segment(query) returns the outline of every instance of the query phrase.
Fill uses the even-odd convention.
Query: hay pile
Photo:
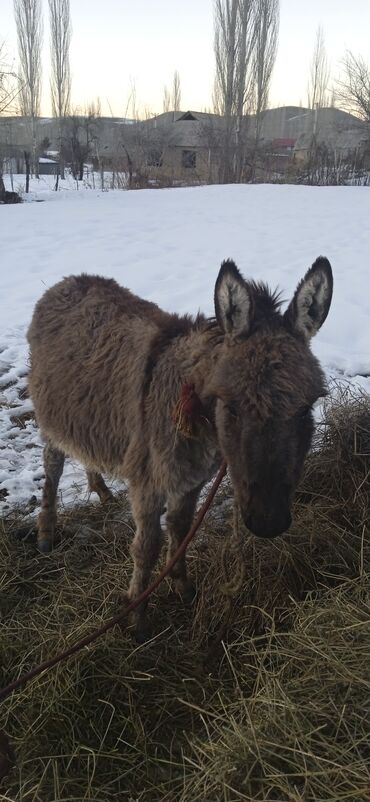
[[[148,644],[136,646],[128,631],[114,630],[80,654],[36,680],[2,704],[0,727],[9,733],[18,763],[1,785],[0,799],[27,802],[112,802],[208,802],[250,800],[289,802],[370,801],[370,554],[369,521],[370,492],[370,399],[342,391],[334,403],[326,407],[297,497],[291,534],[269,543],[246,537],[243,546],[244,580],[240,581],[240,559],[231,548],[224,568],[222,559],[232,520],[231,488],[224,486],[188,557],[197,586],[197,601],[189,610],[165,583],[149,606],[154,635]],[[20,541],[15,535],[26,522],[17,514],[2,521],[0,535],[0,676],[1,686],[49,655],[63,649],[117,612],[119,595],[127,585],[131,564],[127,554],[133,528],[125,496],[108,509],[91,504],[64,510],[60,516],[61,544],[48,559],[37,554],[33,536]],[[231,579],[234,592],[226,592]]]

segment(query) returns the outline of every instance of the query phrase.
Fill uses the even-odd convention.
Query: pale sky
[[[213,0],[70,0],[73,31],[71,48],[72,92],[72,105],[83,107],[99,96],[103,114],[126,115],[131,86],[135,83],[138,111],[161,112],[164,84],[171,85],[174,69],[180,73],[182,95],[181,108],[199,110],[211,108],[214,69],[213,48]],[[308,73],[318,24],[323,25],[327,51],[333,75],[338,75],[340,61],[346,49],[361,55],[370,63],[370,0],[281,0],[281,12],[279,46],[270,95],[270,106],[306,103]],[[16,39],[12,0],[0,0],[0,41],[5,40],[9,55],[17,58]],[[49,84],[49,29],[47,0],[42,0],[44,11],[44,37],[42,114],[50,115]]]

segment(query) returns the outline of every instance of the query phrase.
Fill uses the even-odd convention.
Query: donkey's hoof
[[[147,642],[151,639],[152,635],[152,630],[150,626],[146,623],[144,624],[142,623],[134,627],[133,633],[133,637],[137,644],[143,644]]]
[[[181,597],[185,603],[190,604],[194,601],[196,594],[196,589],[193,581],[189,578],[185,580],[181,579],[175,579],[175,586],[176,590]]]
[[[118,605],[118,614],[123,614],[124,616],[122,620],[119,624],[122,632],[125,632],[128,626],[130,627],[130,632],[132,637],[137,644],[142,644],[149,640],[152,636],[152,631],[145,614],[145,610],[139,609],[125,613],[125,608],[127,608],[133,600],[128,591],[119,594],[117,599]]]
[[[46,540],[39,540],[37,544],[38,548],[39,551],[43,554],[49,554],[52,550],[52,544],[50,541]]]
[[[103,505],[106,505],[111,504],[115,502],[115,497],[111,491],[107,490],[107,491],[101,494],[100,496],[100,500]]]

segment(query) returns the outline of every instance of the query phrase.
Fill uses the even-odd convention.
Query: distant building
[[[141,123],[143,141],[148,143],[145,168],[147,168],[153,181],[165,178],[169,181],[188,184],[195,182],[211,183],[217,180],[218,175],[220,152],[224,127],[224,119],[218,115],[188,110],[184,112],[170,112],[164,113]]]
[[[301,132],[297,138],[294,149],[295,157],[298,162],[305,161],[314,144],[318,146],[323,145],[334,153],[340,158],[346,158],[355,152],[364,152],[368,144],[370,136],[369,128],[366,123],[354,116],[336,108],[320,108],[311,113],[310,123],[305,130]]]
[[[54,158],[40,157],[39,160],[39,175],[57,175],[59,171],[59,160]]]
[[[168,112],[140,121],[109,117],[67,117],[64,135],[66,153],[65,160],[71,164],[76,152],[76,136],[80,138],[82,151],[89,139],[89,146],[81,157],[83,163],[93,163],[96,169],[122,173],[129,176],[129,186],[154,186],[217,182],[220,177],[225,151],[226,118],[215,114],[189,110]],[[343,157],[356,149],[360,152],[368,146],[370,137],[368,128],[361,120],[336,108],[310,109],[293,106],[265,110],[259,124],[258,167],[253,176],[261,180],[282,178],[292,161],[301,163],[307,160],[314,136],[316,142],[325,144]],[[0,160],[12,158],[13,172],[25,172],[24,157],[25,143],[29,141],[29,122],[19,117],[8,118],[0,117]],[[54,118],[39,118],[38,123],[38,140],[50,142],[40,162],[40,174],[53,174],[58,170],[59,132],[58,121]],[[239,120],[232,120],[230,142],[232,151],[241,145],[244,179],[248,181],[248,159],[255,146],[256,119],[252,114]]]

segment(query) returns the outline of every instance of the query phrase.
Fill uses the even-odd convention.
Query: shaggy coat
[[[161,546],[160,516],[166,506],[170,557],[189,529],[201,487],[212,477],[224,457],[227,461],[245,524],[258,536],[273,537],[289,528],[291,500],[312,435],[311,405],[325,392],[323,374],[308,344],[328,314],[332,292],[332,275],[329,262],[321,256],[306,274],[285,314],[281,314],[279,300],[265,285],[245,281],[231,260],[222,264],[215,288],[215,321],[171,315],[119,286],[114,280],[86,275],[68,277],[47,291],[36,306],[28,334],[31,360],[29,386],[44,444],[45,483],[38,532],[39,549],[47,552],[52,546],[56,520],[56,493],[66,454],[86,465],[90,486],[104,501],[112,497],[101,476],[101,472],[128,480],[136,533],[132,546],[134,568],[129,594],[132,599],[146,587]],[[193,383],[202,411],[189,438],[174,419],[173,412],[185,382]],[[184,557],[172,572],[181,592],[191,592]],[[139,637],[145,628],[144,609],[135,616]]]

